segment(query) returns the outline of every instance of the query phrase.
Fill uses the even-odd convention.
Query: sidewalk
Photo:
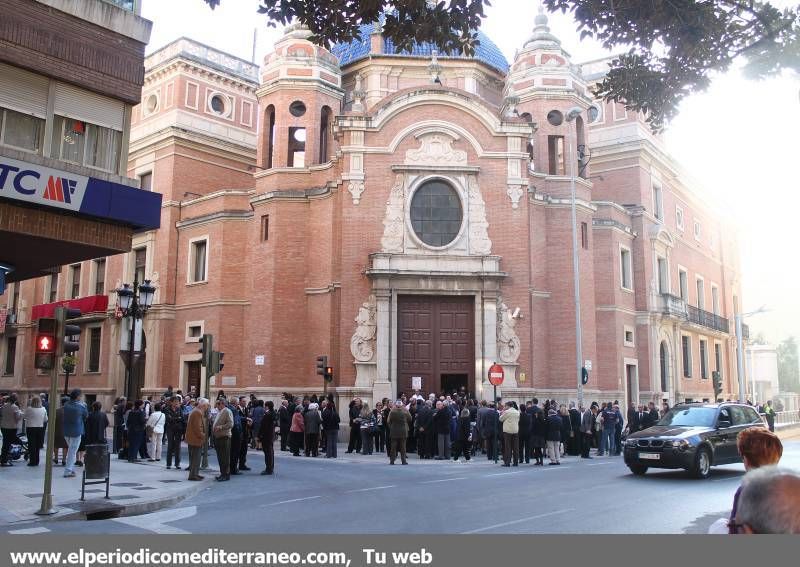
[[[33,520],[87,519],[87,514],[98,513],[113,516],[128,516],[152,512],[175,504],[198,493],[213,482],[216,470],[201,472],[206,479],[202,481],[187,481],[188,473],[185,468],[188,463],[188,454],[185,447],[182,458],[182,470],[165,469],[165,455],[160,462],[127,463],[111,455],[110,499],[105,499],[105,484],[86,485],[86,501],[80,502],[82,467],[75,467],[76,477],[63,478],[64,466],[53,467],[52,500],[57,513],[49,516],[39,516],[34,513],[40,509],[44,482],[44,450],[39,467],[28,467],[24,460],[15,461],[14,466],[0,469],[0,482],[5,490],[0,503],[0,527]],[[211,468],[216,466],[213,448],[209,454]]]

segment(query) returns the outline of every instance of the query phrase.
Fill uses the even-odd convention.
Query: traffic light
[[[53,368],[55,363],[57,322],[55,318],[39,318],[37,327],[35,351],[35,368],[45,370],[49,370]]]
[[[581,382],[584,386],[585,385],[587,384],[589,380],[589,376],[588,371],[585,367],[582,367],[581,372]]]
[[[201,355],[201,365],[207,368],[207,373],[211,374],[210,370],[212,366],[213,335],[209,334],[203,334],[200,342],[202,347],[198,351]]]
[[[325,377],[327,381],[328,358],[327,355],[321,355],[316,357],[316,374]]]
[[[712,378],[714,391],[715,399],[719,397],[723,390],[721,373],[718,371],[712,371]]]
[[[325,370],[325,371],[323,375],[325,381],[328,382],[332,382],[333,380],[333,367],[327,366],[326,365]]]
[[[211,370],[211,375],[219,375],[224,367],[224,359],[225,353],[217,351],[212,351]]]
[[[81,316],[81,311],[75,308],[63,307],[63,321],[61,321],[60,338],[61,347],[59,355],[72,353],[79,350],[80,346],[79,342],[81,330],[79,326],[75,324],[70,324],[69,321],[76,319]]]

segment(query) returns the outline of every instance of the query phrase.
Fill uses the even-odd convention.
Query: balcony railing
[[[127,11],[134,12],[135,10],[135,0],[103,0],[106,2],[114,5]]]
[[[687,304],[688,317],[689,321],[696,324],[725,333],[729,333],[729,323],[728,319],[715,314]]]
[[[687,304],[685,300],[680,297],[670,294],[661,294],[661,312],[668,315],[686,319],[692,323],[724,333],[729,333],[729,323],[728,319]]]

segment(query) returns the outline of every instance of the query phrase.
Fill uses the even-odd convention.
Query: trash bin
[[[109,454],[107,444],[90,444],[86,446],[84,462],[86,478],[88,480],[98,480],[107,478],[109,470]]]

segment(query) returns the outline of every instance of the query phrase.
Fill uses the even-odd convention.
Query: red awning
[[[32,308],[31,320],[33,321],[43,317],[54,317],[55,307],[64,306],[80,310],[83,315],[95,312],[105,312],[108,306],[108,295],[95,295],[86,297],[44,304],[36,305]]]

